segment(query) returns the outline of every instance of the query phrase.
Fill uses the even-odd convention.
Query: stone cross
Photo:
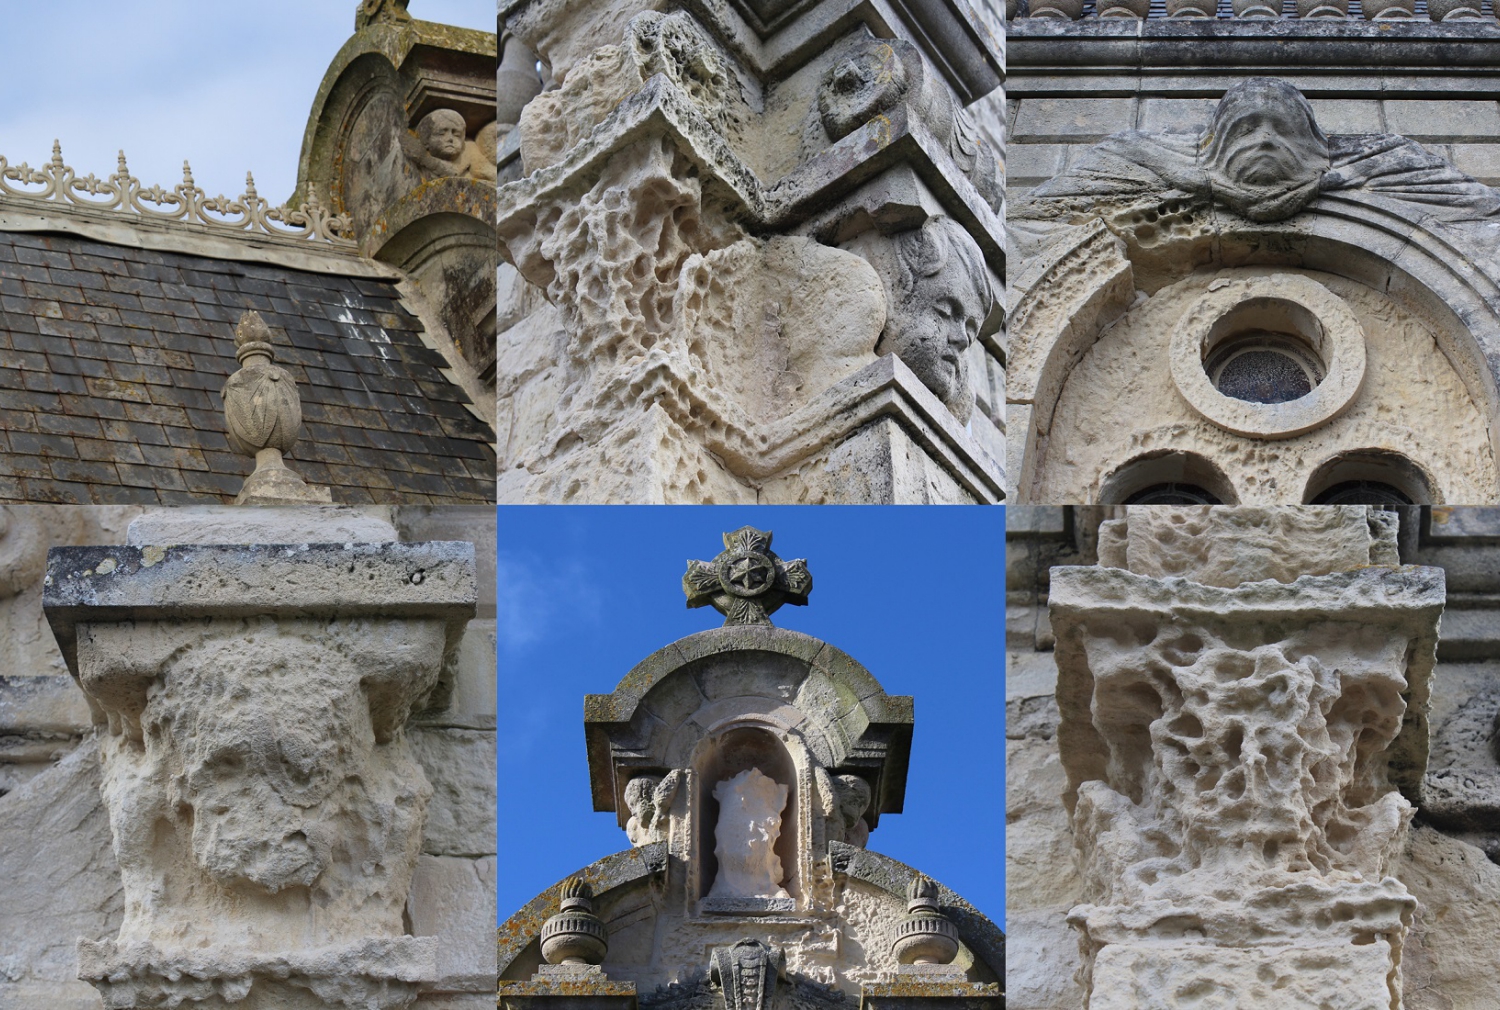
[[[805,606],[812,587],[812,580],[804,559],[784,561],[771,551],[772,533],[747,526],[723,535],[724,551],[709,562],[690,560],[682,584],[689,609],[710,605],[726,616],[725,626],[753,624],[770,625],[769,615],[784,604]]]
[[[398,22],[409,22],[413,19],[407,10],[409,0],[361,0],[356,16],[356,31],[371,24],[383,21]]]

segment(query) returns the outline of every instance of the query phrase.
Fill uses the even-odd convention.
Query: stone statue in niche
[[[715,830],[717,874],[709,894],[710,899],[789,899],[790,895],[781,885],[784,873],[776,848],[782,825],[782,813],[787,803],[789,789],[753,767],[715,785],[714,796],[719,804],[719,816]]]
[[[1380,197],[1419,204],[1421,214],[1450,222],[1500,218],[1500,194],[1457,171],[1453,166],[1404,137],[1389,135],[1325,136],[1310,104],[1292,84],[1272,78],[1251,78],[1228,89],[1206,128],[1199,134],[1149,134],[1133,131],[1115,134],[1084,153],[1067,171],[1043,184],[1009,209],[1021,251],[1028,255],[1052,226],[1085,223],[1089,218],[1180,201],[1186,208],[1217,204],[1250,221],[1275,222],[1293,217],[1320,196],[1333,193],[1352,200]]]
[[[635,847],[666,840],[670,817],[670,808],[678,790],[682,775],[680,770],[674,769],[664,776],[644,775],[633,777],[626,786],[624,798],[631,815],[626,826],[627,836]]]
[[[963,424],[968,422],[975,400],[969,377],[967,352],[994,305],[995,296],[981,251],[966,231],[950,217],[930,217],[920,228],[899,233],[888,240],[862,237],[851,246],[871,260],[886,286],[888,310],[886,324],[875,349],[877,354],[896,354]]]

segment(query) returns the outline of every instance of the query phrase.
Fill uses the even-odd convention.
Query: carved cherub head
[[[1299,91],[1285,81],[1255,77],[1231,88],[1220,102],[1201,142],[1200,163],[1208,174],[1216,195],[1237,212],[1256,220],[1278,219],[1300,210],[1316,193],[1316,183],[1329,166],[1329,142],[1318,126],[1312,108]],[[1289,199],[1296,205],[1288,209],[1285,205]]]
[[[445,161],[455,161],[463,154],[466,137],[466,124],[462,115],[450,109],[438,109],[426,115],[418,124],[418,135],[427,153],[433,157]]]
[[[887,321],[876,351],[881,354],[895,353],[936,396],[946,404],[960,422],[966,423],[973,409],[973,394],[969,380],[966,353],[994,304],[994,295],[981,251],[967,232],[950,217],[932,217],[919,228],[895,236],[895,276],[887,279],[889,302]]]

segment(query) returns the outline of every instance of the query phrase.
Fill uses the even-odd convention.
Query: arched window
[[[1437,499],[1430,480],[1420,467],[1401,454],[1387,450],[1371,449],[1341,453],[1320,465],[1309,478],[1303,496],[1304,504],[1418,505],[1434,503]]]
[[[1166,450],[1134,459],[1120,467],[1104,480],[1099,495],[1099,504],[1238,504],[1238,497],[1228,479],[1218,467],[1205,457],[1191,452]]]

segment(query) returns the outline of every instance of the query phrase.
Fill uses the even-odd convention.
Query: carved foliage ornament
[[[283,238],[306,239],[352,248],[350,220],[323,207],[314,188],[308,187],[308,201],[295,209],[272,205],[257,194],[251,173],[247,173],[246,192],[234,200],[222,195],[210,198],[194,181],[189,164],[185,160],[183,181],[170,191],[158,185],[147,188],[129,173],[124,152],[120,151],[116,173],[102,180],[91,174],[81,180],[63,160],[59,142],[54,142],[52,159],[37,170],[25,163],[12,167],[5,157],[0,155],[0,200],[18,198],[63,206],[105,211],[116,211],[149,221],[182,222],[206,226],[219,233],[250,233]]]
[[[682,582],[689,609],[710,605],[726,616],[725,626],[753,624],[770,625],[769,615],[785,603],[804,607],[812,588],[812,579],[804,559],[784,561],[771,551],[772,533],[748,526],[723,535],[725,550],[709,562],[690,560]]]

